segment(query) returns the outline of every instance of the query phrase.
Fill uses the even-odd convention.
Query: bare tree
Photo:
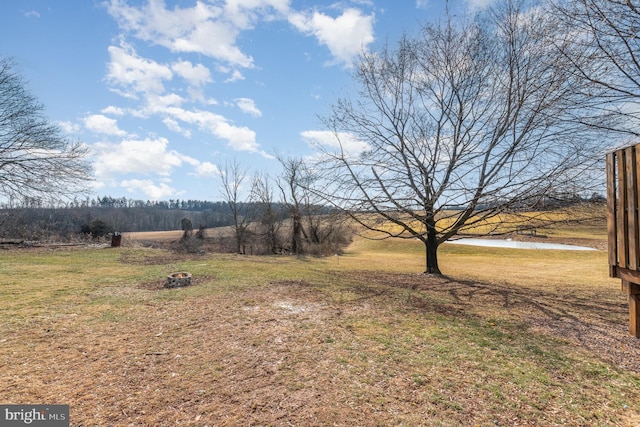
[[[506,1],[501,5],[469,21],[446,19],[438,23],[426,25],[418,38],[403,37],[397,49],[361,55],[354,77],[360,89],[355,101],[346,97],[335,104],[332,114],[323,120],[335,138],[329,143],[317,142],[323,156],[317,167],[325,183],[317,187],[324,198],[345,211],[357,222],[381,236],[421,240],[425,244],[426,273],[440,274],[437,251],[443,242],[470,231],[495,234],[514,230],[516,225],[534,227],[553,221],[555,217],[531,213],[550,197],[565,198],[588,190],[595,182],[589,179],[599,158],[596,154],[601,141],[576,118],[590,111],[582,80],[556,64],[565,58],[556,48],[558,43],[557,26],[536,8],[522,10],[516,2]]]
[[[193,232],[193,224],[190,218],[186,217],[183,217],[180,222],[181,226],[181,228],[183,231],[183,239],[188,239],[192,236]]]
[[[619,121],[610,130],[627,133],[636,137],[640,135],[640,112],[637,106],[640,99],[640,3],[636,0],[553,0],[554,10],[564,25],[563,32],[571,43],[564,43],[559,47],[564,56],[560,63],[590,84],[586,86],[592,98],[592,102],[598,101],[601,109],[621,116]],[[587,121],[590,117],[585,117],[587,122],[593,126],[603,126],[596,120]]]
[[[280,190],[283,203],[287,206],[292,223],[291,228],[291,238],[290,247],[291,253],[298,255],[303,252],[303,240],[309,239],[307,233],[304,227],[303,218],[304,203],[307,196],[306,187],[304,181],[306,174],[305,164],[300,158],[286,157],[278,155],[278,159],[282,166],[282,173],[277,183]]]
[[[242,184],[247,176],[247,170],[244,169],[241,164],[234,160],[233,162],[226,162],[223,167],[218,167],[222,184],[221,195],[228,206],[232,217],[232,226],[235,236],[237,253],[245,254],[245,247],[249,233],[249,226],[253,218],[252,204],[250,199],[251,191],[246,191],[246,197],[243,197],[242,188]]]
[[[64,138],[58,128],[50,123],[44,115],[44,108],[26,88],[26,84],[22,75],[15,71],[15,64],[11,59],[0,59],[0,194],[8,198],[29,199],[37,199],[50,201],[70,197],[83,191],[82,184],[89,180],[90,168],[85,160],[88,153],[87,147],[80,143],[73,143]]]
[[[266,245],[271,253],[278,253],[281,247],[280,236],[280,230],[282,225],[281,214],[276,208],[272,185],[272,179],[266,174],[257,174],[254,179],[254,183],[252,186],[253,194],[252,198],[257,205],[257,218],[259,225],[259,229],[258,233],[262,236]]]
[[[344,214],[327,206],[325,199],[316,188],[319,175],[303,159],[278,155],[277,157],[282,166],[282,172],[277,182],[282,198],[282,202],[287,208],[291,221],[291,252],[297,254],[304,253],[318,255],[333,254],[339,252],[351,241],[352,233],[346,223]]]

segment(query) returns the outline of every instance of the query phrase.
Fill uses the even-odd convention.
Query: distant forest
[[[67,239],[85,230],[97,221],[105,223],[114,231],[127,232],[159,231],[181,229],[184,217],[188,219],[194,228],[209,228],[233,225],[233,219],[228,203],[220,201],[216,202],[196,200],[144,201],[106,196],[70,202],[65,205],[50,207],[28,203],[16,207],[0,206],[0,238],[9,239],[42,240],[57,238]],[[288,216],[285,205],[275,204],[272,208],[283,220]]]
[[[194,229],[234,226],[234,217],[229,203],[222,201],[211,201],[171,199],[167,201],[146,201],[105,196],[69,202],[65,205],[51,206],[44,206],[40,203],[23,202],[19,205],[0,205],[0,239],[15,239],[31,241],[57,239],[67,240],[81,234],[104,235],[111,232],[134,232],[180,230],[187,224]],[[290,219],[292,210],[286,203],[271,203],[268,213],[269,218],[260,217],[260,212],[264,213],[264,204],[260,202],[238,203],[238,214],[250,221],[254,220],[264,225],[265,220],[273,222]],[[537,207],[542,210],[583,203],[604,203],[604,197],[595,193],[589,198],[577,196],[559,199],[545,198]],[[330,208],[319,206],[307,206],[303,209],[307,216],[330,213]],[[524,204],[530,210],[531,204]]]

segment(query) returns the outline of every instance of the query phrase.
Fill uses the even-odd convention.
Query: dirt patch
[[[161,279],[141,283],[138,287],[141,289],[152,291],[158,291],[167,290],[171,289],[167,287],[167,278]],[[191,277],[191,285],[189,286],[194,286],[214,280],[214,276],[208,275],[199,275]]]

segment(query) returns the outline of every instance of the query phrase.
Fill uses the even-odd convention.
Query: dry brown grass
[[[167,231],[162,231],[140,232],[128,232],[122,233],[123,238],[123,242],[130,242],[138,240],[159,241],[163,242],[179,240],[183,234],[183,230],[171,230]]]
[[[7,251],[0,253],[0,272],[7,280],[0,288],[0,401],[7,403],[70,403],[72,426],[205,426],[268,425],[409,426],[491,425],[636,426],[640,418],[640,342],[626,335],[626,304],[616,282],[606,277],[606,254],[494,250],[454,246],[442,247],[443,278],[421,275],[422,248],[409,242],[356,242],[346,256],[317,259],[176,254],[162,250],[133,248],[41,251]],[[163,289],[162,284],[167,273],[186,270],[192,272],[197,284],[185,289]]]

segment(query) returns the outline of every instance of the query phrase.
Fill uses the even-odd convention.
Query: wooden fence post
[[[640,337],[640,285],[623,280],[622,283],[622,291],[629,296],[629,328],[630,334],[636,337]]]

